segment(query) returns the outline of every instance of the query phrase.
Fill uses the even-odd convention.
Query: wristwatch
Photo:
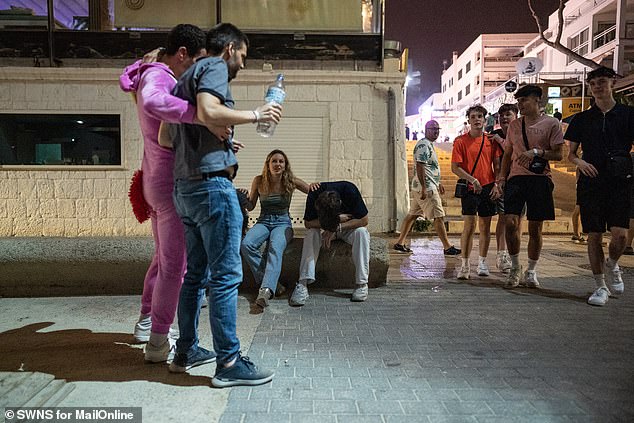
[[[533,148],[533,153],[536,158],[538,155],[538,150],[537,148]]]

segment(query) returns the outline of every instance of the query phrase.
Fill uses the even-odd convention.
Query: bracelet
[[[253,110],[254,118],[254,122],[252,123],[258,123],[260,119],[260,114],[257,110]]]

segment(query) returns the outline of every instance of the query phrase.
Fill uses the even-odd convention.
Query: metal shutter
[[[322,181],[325,174],[326,162],[324,152],[324,126],[327,122],[326,118],[322,116],[315,117],[285,117],[277,128],[273,138],[264,138],[258,135],[255,130],[255,125],[243,125],[236,127],[236,138],[245,144],[245,148],[238,153],[239,167],[238,175],[234,183],[236,187],[250,189],[253,178],[261,173],[267,154],[274,149],[279,149],[285,152],[288,157],[294,175],[309,183]],[[294,226],[303,227],[303,219],[306,195],[300,191],[296,190],[293,195],[290,211]],[[260,212],[259,200],[257,206],[249,215],[250,227],[254,224]]]

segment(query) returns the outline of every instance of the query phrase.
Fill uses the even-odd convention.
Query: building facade
[[[0,236],[135,236],[151,234],[150,224],[137,224],[127,198],[132,173],[141,166],[142,142],[134,101],[119,89],[118,75],[143,52],[162,44],[166,33],[158,30],[136,31],[130,28],[102,28],[110,18],[110,25],[171,26],[178,22],[164,22],[170,13],[156,15],[156,8],[145,7],[145,22],[132,9],[119,13],[129,2],[102,0],[89,3],[89,16],[63,20],[74,27],[46,33],[44,11],[23,14],[18,25],[0,26],[0,36],[11,54],[0,59]],[[308,182],[349,180],[358,186],[368,206],[371,232],[384,232],[395,229],[397,220],[407,213],[409,203],[405,146],[403,94],[404,73],[382,71],[382,29],[375,26],[381,12],[378,1],[347,2],[360,12],[354,21],[339,22],[333,32],[314,36],[312,22],[325,5],[308,3],[297,9],[291,0],[284,23],[302,23],[298,33],[280,27],[268,32],[250,28],[258,17],[243,16],[251,43],[248,66],[231,85],[237,108],[250,110],[262,103],[266,87],[279,71],[285,74],[287,93],[283,119],[272,138],[264,139],[256,134],[254,124],[236,127],[236,138],[248,146],[239,153],[240,168],[235,186],[250,188],[252,178],[261,172],[266,154],[278,147],[287,153],[297,176]],[[295,193],[291,207],[294,225],[303,226],[304,194]],[[228,15],[238,2],[212,1],[215,17]],[[60,17],[62,9],[72,3],[53,0]],[[95,24],[93,8],[107,16]],[[8,13],[0,22],[15,21]],[[86,20],[94,30],[80,26]],[[258,209],[251,213],[251,220],[258,217]]]
[[[523,83],[536,83],[542,85],[546,94],[545,108],[547,113],[553,113],[557,108],[564,118],[581,110],[589,104],[587,89],[582,83],[588,68],[565,54],[545,44],[538,34],[504,34],[490,35],[484,34],[479,37],[461,54],[454,52],[451,65],[441,76],[442,107],[433,106],[434,112],[447,111],[460,114],[453,124],[453,130],[458,131],[463,122],[463,111],[470,105],[477,103],[483,104],[490,112],[496,111],[502,103],[515,102],[512,92],[508,92],[503,85],[511,79],[519,85]],[[626,0],[570,0],[565,5],[563,12],[564,25],[561,40],[563,45],[591,60],[614,69],[625,78],[617,82],[617,91],[627,96],[634,95],[634,17],[634,5]],[[518,74],[514,64],[523,57],[534,57],[539,59],[543,66],[538,74],[527,76]],[[558,12],[550,14],[544,34],[550,41],[556,36],[558,25]],[[437,102],[435,93],[433,103]],[[432,101],[431,97],[425,104]]]
[[[441,92],[443,109],[455,110],[459,115],[463,115],[466,108],[475,103],[483,103],[486,96],[489,92],[512,77],[516,74],[515,66],[518,60],[523,57],[523,48],[530,40],[534,39],[535,34],[481,34],[463,53],[454,52],[451,64],[443,73],[441,77]],[[458,131],[462,125],[462,121],[457,119],[452,129]]]

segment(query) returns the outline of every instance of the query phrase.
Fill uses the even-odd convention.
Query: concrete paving
[[[165,365],[144,365],[140,346],[132,344],[130,332],[138,313],[139,296],[11,299],[1,298],[0,349],[3,358],[0,370],[14,374],[19,370],[50,374],[75,387],[58,406],[143,406],[144,421],[151,422],[419,422],[628,422],[634,420],[634,306],[632,284],[634,257],[622,258],[626,294],[610,299],[605,307],[591,307],[585,302],[593,287],[584,246],[572,244],[567,237],[547,237],[538,273],[543,289],[503,290],[502,275],[494,271],[490,277],[461,282],[454,279],[459,258],[444,258],[439,241],[422,237],[412,240],[413,255],[392,253],[387,286],[371,290],[366,303],[350,303],[349,291],[313,290],[305,307],[290,308],[285,298],[273,300],[267,311],[258,315],[246,296],[239,297],[239,328],[243,349],[256,363],[277,370],[273,383],[258,387],[242,387],[220,390],[208,387],[215,365],[203,366],[185,375],[169,375]],[[203,345],[209,345],[209,326],[202,323]],[[493,254],[489,266],[494,270]]]

